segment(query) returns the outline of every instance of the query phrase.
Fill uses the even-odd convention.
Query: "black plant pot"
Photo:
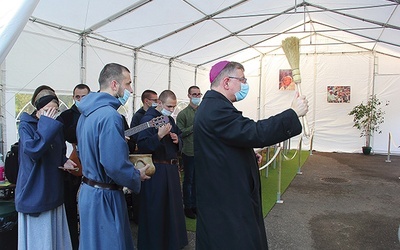
[[[363,148],[362,146],[362,151],[364,155],[370,155],[372,148],[373,147],[368,147],[364,146]]]

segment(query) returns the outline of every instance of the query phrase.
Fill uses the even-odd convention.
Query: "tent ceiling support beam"
[[[116,13],[93,25],[89,28],[84,30],[82,33],[84,34],[88,34],[115,20],[131,12],[148,3],[152,1],[153,0],[143,0],[136,3],[121,11]]]
[[[377,41],[381,38],[383,33],[386,28],[383,28],[381,31],[381,32],[376,41],[373,47],[373,49],[375,49],[378,42]],[[396,6],[392,12],[390,16],[387,20],[386,24],[388,24],[388,23],[393,16],[397,8]]]
[[[83,84],[85,83],[86,85],[86,69],[87,57],[86,42],[86,38],[85,36],[81,36],[81,43],[80,60],[80,69],[81,67],[80,74],[80,83]]]
[[[347,33],[367,39],[373,42],[378,42],[394,46],[399,47],[400,47],[400,44],[393,43],[377,39],[367,36],[350,31],[345,29],[341,29],[337,27],[336,27],[326,24],[314,21],[314,23],[315,23],[331,28],[337,29],[338,31],[342,31]]]
[[[307,44],[301,44],[301,47],[312,46],[326,46],[339,45],[343,45],[344,42],[331,42],[327,43],[314,43],[310,44],[306,43]],[[257,46],[255,47],[262,48],[275,48],[280,46],[282,45],[273,44],[275,45],[261,46]],[[358,44],[368,44],[372,43],[367,41],[363,41],[361,42],[352,42],[351,45]],[[363,47],[359,47],[366,50],[369,50]],[[323,36],[331,39],[333,38],[326,36],[325,36]],[[321,33],[320,35],[322,36]],[[347,44],[349,44],[348,42]]]
[[[273,16],[279,13],[269,13],[267,14],[250,14],[242,15],[228,16],[224,16],[214,17],[213,19],[217,20],[222,19],[235,19],[245,17],[254,17],[269,16]],[[353,7],[339,8],[337,8],[333,9],[337,11],[342,10],[340,11],[347,10],[345,11],[351,10],[372,9],[380,7],[396,6],[396,4],[386,4],[382,5],[374,5]],[[316,13],[322,13],[327,11],[322,9],[308,10],[309,9],[305,10],[307,8],[304,8],[304,10],[295,9],[295,10],[296,11],[292,12],[285,13],[285,15],[289,15],[307,13],[307,14]],[[303,3],[303,7],[307,6]]]
[[[136,50],[134,50],[133,73],[133,85],[134,89],[133,98],[134,99],[133,104],[133,111],[137,110],[136,109],[135,105],[135,101],[138,96],[142,96],[137,94],[138,92],[138,78],[137,73],[138,55],[138,51]]]
[[[198,86],[197,82],[197,78],[198,68],[196,65],[194,73],[194,85],[197,86]]]
[[[375,53],[379,53],[379,54],[391,57],[400,59],[400,56],[396,56],[391,54],[380,52],[378,52],[375,50],[365,48],[352,43],[350,43],[334,38],[320,34],[322,36],[327,38],[332,39],[336,41],[350,45],[355,46],[361,49],[363,49],[370,52]],[[340,54],[345,54],[342,52],[340,52]],[[350,52],[345,52],[348,53],[352,53]],[[358,52],[353,52],[356,53],[360,53]]]
[[[338,30],[337,28],[327,29],[324,30],[320,29],[316,32],[320,33],[330,32],[343,31],[357,31],[372,30],[383,29],[380,27],[365,27],[363,28],[349,28]],[[282,33],[280,32],[271,32],[269,33],[257,33],[242,35],[238,35],[241,36],[245,37],[258,36],[263,36],[278,35]],[[284,33],[287,34],[299,34],[299,32],[297,31],[288,31]],[[302,24],[302,25],[312,23],[318,23],[314,21],[307,21],[307,22]],[[314,33],[317,31],[313,31]]]
[[[400,27],[386,23],[384,23],[368,19],[363,18],[353,15],[347,14],[337,11],[326,8],[325,7],[313,4],[307,3],[307,5],[313,7],[317,8],[330,12],[348,17],[361,21],[366,22],[377,25],[382,27],[395,29],[396,30],[400,30]]]
[[[181,54],[174,57],[174,58],[178,58],[196,51],[209,46],[213,44],[224,40],[229,38],[233,36],[237,36],[238,34],[247,30],[255,27],[271,20],[275,18],[276,18],[282,14],[287,13],[294,9],[296,6],[285,10],[271,17],[267,18],[252,25],[246,27],[236,32],[232,33],[228,35],[218,39],[211,42],[198,47]],[[205,64],[219,59],[223,57],[221,57],[214,59],[214,60],[203,63],[204,64]],[[232,53],[229,53],[229,55],[236,53],[238,52],[236,51]],[[249,48],[249,46],[245,47],[248,48]],[[253,45],[250,46],[254,46],[254,43]]]
[[[171,58],[169,57],[164,55],[149,51],[145,50],[140,50],[136,47],[126,44],[116,41],[109,39],[93,36],[93,34],[88,34],[87,37],[95,40],[107,43],[113,45],[121,47],[126,49],[139,51],[144,54],[150,55],[151,56],[155,56],[164,59],[168,60]],[[176,59],[174,60],[184,65],[195,67],[196,65],[185,62],[181,60]]]
[[[218,11],[210,15],[206,16],[180,28],[155,39],[144,44],[138,47],[140,49],[162,40],[171,36],[175,34],[183,31],[202,22],[212,19],[212,17],[229,10],[237,6],[242,4],[249,0],[242,0],[232,5]]]
[[[345,44],[357,47],[358,48],[363,50],[372,52],[374,50],[370,49],[354,44],[352,41],[352,43],[344,41],[339,39],[324,35],[325,34],[318,34],[321,36],[326,38],[331,39],[338,42],[338,43]]]
[[[223,25],[218,22],[214,19],[211,19],[211,20],[224,29],[230,33],[231,33],[231,35],[236,37],[242,42],[247,45],[251,46],[248,42],[238,36],[230,30]],[[201,13],[201,14],[206,16],[206,13],[205,13],[185,0],[182,0],[189,5],[197,11]],[[262,54],[262,52],[257,50],[258,49],[254,48],[259,54]]]
[[[166,89],[171,90],[172,74],[172,67],[173,59],[170,59],[169,61],[168,76],[168,88]]]
[[[29,21],[43,25],[60,30],[66,31],[77,35],[81,35],[82,32],[79,30],[57,24],[40,19],[32,16],[32,17],[29,18]]]
[[[399,4],[400,4],[400,0],[388,0],[386,1],[393,2]]]
[[[271,20],[281,15],[296,14],[300,14],[304,11],[304,21],[302,25],[309,23],[320,23],[312,20],[310,13],[317,12],[329,12],[372,24],[385,29],[388,28],[396,30],[400,30],[400,26],[389,24],[390,17],[386,23],[363,18],[353,15],[345,13],[346,10],[371,8],[388,7],[393,6],[392,17],[400,2],[387,0],[387,4],[383,4],[371,6],[363,6],[331,9],[305,1],[296,1],[294,6],[280,12],[265,14],[258,14],[254,16],[266,16],[266,18],[252,25],[237,31],[232,32],[218,22],[218,19],[237,18],[242,16],[229,16],[223,17],[221,14],[248,1],[249,0],[238,0],[238,2],[209,15],[205,14],[190,2],[186,0],[184,2],[204,15],[204,17],[194,22],[146,43],[138,47],[113,40],[96,33],[95,31],[106,24],[127,14],[152,1],[153,0],[142,0],[112,15],[84,30],[84,31],[49,22],[32,16],[29,20],[33,22],[48,26],[55,29],[66,31],[79,36],[86,35],[86,38],[90,38],[121,47],[132,50],[140,51],[142,53],[162,58],[193,67],[201,66],[219,59],[239,52],[246,49],[253,49],[260,52],[259,48],[256,44],[267,41],[271,38],[252,44],[245,42],[248,45],[238,50],[211,60],[207,62],[193,64],[187,63],[179,59],[183,56],[190,54],[224,40],[229,38],[234,37],[244,42],[246,36],[264,35],[265,36],[274,35],[274,33],[240,35],[245,31]],[[207,20],[213,21],[231,33],[218,39],[185,52],[179,55],[172,57],[149,51],[143,48],[149,45],[155,43]],[[344,32],[367,39],[375,43],[374,47],[379,43],[386,44],[400,48],[400,45],[392,42],[380,40],[381,36],[375,38],[356,33],[357,30],[380,29],[377,27],[342,29],[322,24],[335,30]],[[285,34],[300,34],[300,33],[292,31],[286,31]],[[325,32],[335,32],[327,30],[318,30],[319,34]],[[307,13],[309,21],[305,22]],[[246,17],[250,17],[253,15],[242,15]],[[314,8],[314,10],[310,10],[309,7]],[[316,33],[316,30],[310,32]],[[364,42],[358,42],[359,45]],[[267,54],[271,52],[261,54]]]
[[[259,93],[263,93],[262,92],[261,90],[262,88],[262,79],[264,79],[263,74],[263,60],[264,56],[260,55],[262,56],[259,56],[259,73],[258,82],[259,80],[258,89]],[[257,106],[257,119],[260,120],[261,118],[261,99],[260,94],[259,94],[257,98],[258,99]]]
[[[250,46],[248,46],[231,52],[209,61],[202,63],[205,64],[206,64],[217,60],[234,54],[246,49],[250,48]],[[277,35],[270,37],[266,39],[260,41],[251,45],[253,47],[254,47],[259,44],[269,40],[275,37],[279,36],[278,33]],[[281,33],[286,33],[284,32],[289,31],[298,27],[302,26],[304,24],[299,24]],[[269,53],[265,53],[263,54],[267,54]],[[202,65],[201,63],[200,65]]]

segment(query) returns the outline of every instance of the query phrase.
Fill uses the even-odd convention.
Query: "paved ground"
[[[303,174],[296,177],[281,198],[285,203],[275,205],[268,215],[265,220],[270,249],[282,249],[286,250],[295,249],[322,249],[326,250],[333,249],[372,249],[400,249],[398,230],[400,223],[400,179],[400,156],[391,156],[392,163],[385,163],[386,156],[380,155],[374,155],[327,153],[314,152],[308,159],[302,169]],[[195,249],[195,236],[194,232],[188,232],[189,244],[184,250]],[[132,225],[136,243],[137,226]]]
[[[385,163],[386,156],[378,155],[367,156],[360,154],[314,153],[307,161],[303,167],[303,176],[298,174],[282,197],[284,204],[276,204],[266,218],[266,222],[270,249],[391,249],[400,249],[398,230],[400,222],[400,215],[399,211],[400,205],[400,157],[391,157],[392,163]]]

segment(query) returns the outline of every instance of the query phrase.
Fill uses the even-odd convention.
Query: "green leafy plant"
[[[371,95],[368,100],[366,104],[362,103],[356,106],[350,111],[349,115],[353,115],[354,127],[362,131],[361,132],[360,137],[366,137],[365,147],[370,147],[370,138],[374,132],[382,133],[378,126],[384,122],[384,117],[385,113],[381,107],[382,103],[375,95]],[[386,107],[389,103],[387,101],[385,105]]]

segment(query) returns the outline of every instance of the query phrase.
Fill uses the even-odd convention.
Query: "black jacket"
[[[260,177],[257,162],[253,148],[260,148],[283,141],[301,132],[301,125],[295,112],[291,108],[275,116],[257,122],[242,116],[242,112],[238,111],[228,99],[217,91],[211,90],[206,93],[196,113],[194,124],[194,146],[197,211],[196,248],[200,250],[221,249],[268,249],[266,234],[262,212]]]

